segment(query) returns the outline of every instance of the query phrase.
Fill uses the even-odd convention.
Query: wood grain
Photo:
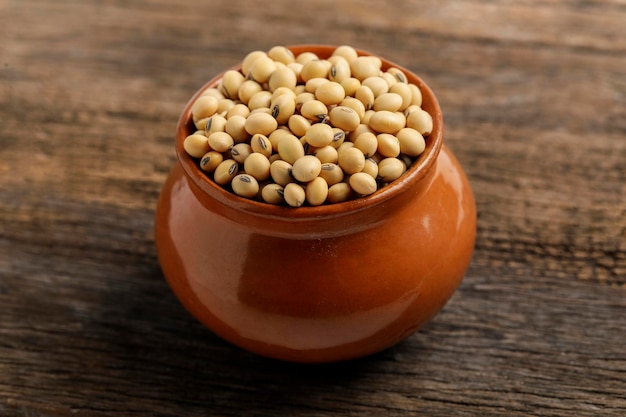
[[[262,2],[137,0],[129,3],[111,0],[0,1],[0,416],[200,416],[402,416],[406,415],[457,416],[626,416],[626,26],[626,4],[619,0],[555,1],[409,1],[384,4],[373,1]],[[349,44],[382,55],[419,73],[438,95],[446,123],[446,141],[463,164],[473,186],[480,214],[475,257],[463,284],[442,313],[417,334],[395,348],[362,360],[325,366],[298,366],[259,358],[226,344],[193,320],[169,291],[158,266],[153,243],[153,214],[160,187],[175,160],[172,139],[179,110],[198,87],[251,50],[300,43]]]

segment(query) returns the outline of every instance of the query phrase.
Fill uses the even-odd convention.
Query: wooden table
[[[626,4],[623,0],[565,1],[359,1],[274,2],[228,1],[0,0],[0,416],[476,416],[626,416],[626,24]],[[153,214],[161,186],[174,161],[173,134],[181,107],[204,82],[252,50],[299,43],[349,44],[384,56],[419,73],[439,96],[446,123],[446,141],[465,167],[476,196],[479,215],[475,256],[463,284],[441,313],[422,330],[395,348],[361,360],[326,366],[299,366],[260,358],[225,343],[194,320],[172,295],[160,272],[153,241]]]

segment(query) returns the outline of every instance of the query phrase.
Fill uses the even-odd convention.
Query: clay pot
[[[195,129],[191,120],[191,103],[208,87],[216,86],[221,76],[216,77],[199,90],[183,110],[178,124],[175,143],[178,161],[167,178],[158,203],[155,228],[158,257],[165,276],[175,294],[192,315],[218,335],[240,347],[264,356],[295,362],[330,362],[360,357],[388,348],[409,336],[438,312],[457,288],[470,262],[475,239],[476,215],[473,194],[462,168],[443,142],[443,123],[440,108],[434,95],[419,77],[383,58],[383,68],[398,67],[422,90],[424,109],[433,115],[434,127],[424,152],[400,179],[369,196],[338,204],[295,208],[275,206],[238,197],[213,182],[198,168],[197,161],[185,153],[182,140]],[[308,49],[323,58],[329,56],[335,47],[302,46],[290,48],[297,54]]]

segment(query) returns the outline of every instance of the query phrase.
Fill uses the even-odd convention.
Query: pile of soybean
[[[192,105],[193,122],[198,130],[184,139],[184,150],[198,160],[199,166],[213,181],[240,196],[272,204],[286,204],[291,207],[310,206],[341,202],[371,194],[400,177],[425,149],[425,138],[432,132],[432,116],[421,108],[422,96],[418,87],[408,82],[406,75],[398,68],[382,69],[382,61],[376,56],[359,56],[354,48],[345,45],[336,48],[330,57],[323,59],[311,52],[303,52],[296,56],[285,46],[276,46],[267,51],[252,51],[243,59],[240,71],[227,70],[217,86],[205,90]]]

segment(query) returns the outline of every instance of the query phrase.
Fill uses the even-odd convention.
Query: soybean
[[[289,163],[281,159],[271,162],[270,169],[270,174],[274,182],[284,187],[289,183],[294,181],[294,180],[291,174],[292,170],[292,165]]]
[[[305,191],[303,187],[296,183],[290,183],[285,186],[283,194],[285,200],[288,205],[292,207],[300,207],[305,201],[306,195]]]
[[[215,151],[210,151],[201,157],[200,164],[201,169],[206,172],[214,172],[218,165],[223,161],[223,157],[222,153]]]
[[[257,180],[253,176],[246,174],[238,174],[232,179],[231,186],[233,190],[237,195],[248,198],[251,198],[257,195],[259,191],[259,185]]]
[[[314,156],[310,155],[306,155],[294,161],[291,173],[294,178],[298,181],[303,182],[307,182],[311,181],[317,177],[320,173],[321,169],[321,163],[319,159]]]
[[[183,146],[186,152],[193,157],[200,158],[210,150],[209,142],[206,136],[199,134],[193,134],[186,137],[183,143]]]
[[[261,197],[264,202],[271,204],[278,205],[283,203],[284,199],[283,195],[284,193],[284,189],[281,185],[274,183],[269,183],[262,187],[261,192]]]
[[[387,183],[393,181],[397,179],[406,171],[406,167],[405,163],[401,160],[396,158],[385,158],[379,162],[378,167],[378,175],[383,182]]]
[[[257,134],[268,135],[272,132],[278,127],[278,123],[272,115],[265,113],[258,113],[252,114],[246,119],[244,127],[246,131],[251,135]]]
[[[328,194],[328,185],[325,180],[321,177],[316,177],[307,184],[305,190],[305,197],[307,202],[312,206],[318,206],[322,204],[326,201]]]
[[[225,185],[231,182],[233,178],[237,175],[239,169],[239,165],[234,159],[228,159],[221,162],[216,168],[214,174],[214,181],[221,185]]]
[[[257,152],[253,152],[245,159],[244,164],[244,171],[260,181],[265,180],[270,177],[270,162],[268,158],[264,155]]]
[[[336,106],[328,114],[330,123],[334,126],[339,128],[345,131],[350,131],[355,129],[360,123],[360,118],[357,112],[350,107],[344,106]]]
[[[349,183],[351,188],[357,193],[361,195],[369,195],[373,193],[377,190],[377,185],[376,181],[372,176],[368,174],[363,172],[359,172],[354,174],[350,176]]]

